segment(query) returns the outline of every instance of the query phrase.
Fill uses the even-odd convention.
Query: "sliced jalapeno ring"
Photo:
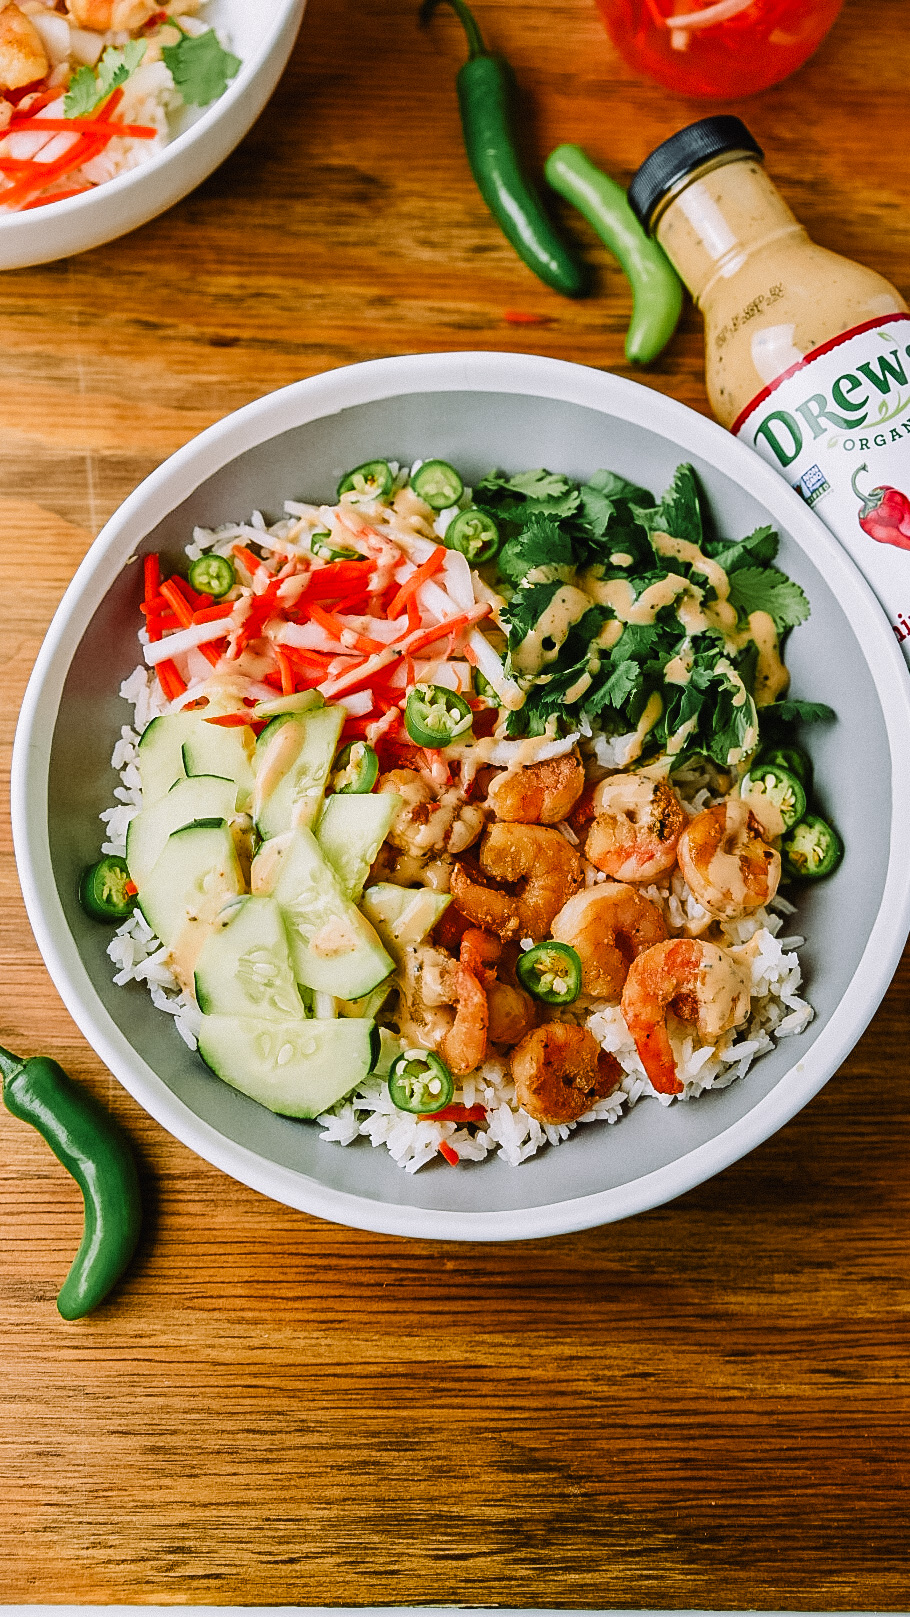
[[[391,492],[393,476],[389,463],[385,460],[377,459],[358,465],[342,477],[337,490],[337,497],[350,493],[366,498],[382,498]]]
[[[762,749],[752,767],[753,772],[757,766],[771,765],[780,767],[788,771],[799,779],[807,793],[811,790],[813,770],[811,758],[803,749],[794,745],[783,745],[778,747]]]
[[[359,559],[360,554],[355,548],[334,546],[331,542],[332,536],[330,530],[317,530],[310,535],[309,546],[311,554],[329,561]]]
[[[457,503],[464,491],[464,484],[457,470],[443,460],[433,459],[424,462],[412,475],[410,481],[413,492],[434,510],[440,511]]]
[[[451,1101],[454,1090],[453,1078],[444,1062],[433,1052],[420,1048],[413,1048],[404,1052],[392,1063],[388,1080],[389,1094],[395,1106],[404,1111],[417,1114],[431,1114],[444,1108]]]
[[[844,845],[837,831],[819,815],[808,814],[786,832],[781,845],[781,850],[784,866],[789,874],[800,879],[819,879],[832,873],[840,863],[844,854]]]
[[[419,683],[413,687],[408,696],[405,709],[405,722],[408,735],[416,745],[432,749],[441,748],[465,737],[471,729],[473,714],[468,702],[458,694],[442,686]]]
[[[740,791],[742,799],[763,797],[777,808],[785,830],[801,820],[806,810],[806,794],[802,783],[797,776],[778,764],[763,762],[753,766],[741,782]]]
[[[232,561],[227,557],[215,554],[200,556],[191,563],[188,572],[188,580],[191,587],[197,593],[209,595],[215,598],[225,595],[232,587],[235,582],[236,574]]]
[[[331,786],[335,793],[348,794],[365,794],[370,792],[378,777],[379,761],[375,749],[364,741],[354,741],[343,748],[336,758],[331,778]]]
[[[136,904],[136,892],[125,859],[111,855],[84,869],[80,882],[79,897],[83,910],[94,919],[110,923],[122,921],[130,915]]]
[[[522,954],[517,963],[517,975],[523,987],[536,998],[548,1004],[568,1004],[577,999],[582,987],[582,967],[579,954],[570,946],[552,940],[537,945]]]
[[[488,513],[472,506],[460,512],[451,522],[445,533],[444,542],[447,547],[460,551],[473,564],[482,565],[493,558],[499,549],[500,535],[496,523]]]

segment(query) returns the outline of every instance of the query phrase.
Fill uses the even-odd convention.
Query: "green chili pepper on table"
[[[659,244],[648,236],[630,209],[624,189],[595,166],[578,146],[566,144],[554,149],[545,163],[544,174],[551,187],[580,210],[621,265],[633,290],[633,313],[625,341],[625,355],[631,363],[646,364],[655,359],[673,336],[682,308],[682,283]]]
[[[566,296],[576,297],[586,289],[584,269],[563,242],[523,169],[518,152],[512,107],[515,90],[513,74],[507,62],[486,50],[478,25],[464,0],[445,0],[454,8],[467,34],[470,55],[457,74],[457,89],[466,151],[475,181],[487,206],[524,263],[548,285]],[[421,22],[426,24],[440,0],[424,0],[420,13]]]
[[[80,1247],[56,1300],[61,1317],[72,1321],[85,1315],[98,1305],[121,1277],[135,1251],[141,1227],[141,1198],[135,1159],[127,1136],[91,1095],[79,1087],[54,1060],[39,1057],[23,1060],[0,1047],[4,1105],[11,1114],[35,1127],[78,1184],[84,1198],[84,1228]]]

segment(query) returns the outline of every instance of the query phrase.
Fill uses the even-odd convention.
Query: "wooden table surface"
[[[15,1050],[52,1053],[123,1119],[140,1152],[149,1217],[137,1262],[116,1297],[82,1324],[63,1324],[53,1304],[82,1228],[79,1194],[36,1134],[0,1109],[0,1602],[422,1604],[895,1610],[910,1606],[907,1422],[910,1292],[906,1022],[908,961],[847,1065],[800,1116],[754,1154],[672,1205],[624,1223],[535,1244],[435,1246],[349,1231],[277,1206],[226,1178],[164,1134],[109,1077],[66,1015],[38,954],[21,904],[5,803],[0,831],[0,1038]],[[339,364],[406,351],[480,348],[536,351],[621,371],[630,299],[620,271],[579,220],[566,221],[597,270],[593,296],[571,304],[539,285],[502,241],[475,192],[461,150],[453,83],[463,41],[449,11],[421,33],[412,0],[312,0],[290,68],[258,125],[226,164],[178,208],[130,236],[79,258],[0,276],[0,758],[6,780],[18,702],[40,641],[66,583],[103,522],[145,474],[209,423],[270,389]],[[910,294],[910,187],[905,156],[907,62],[906,3],[851,0],[817,58],[786,84],[741,106],[783,190],[816,239],[873,265]],[[489,40],[512,58],[527,98],[528,144],[538,159],[561,140],[577,140],[624,181],[657,141],[709,109],[638,80],[616,59],[591,0],[476,0]],[[700,320],[690,308],[675,341],[642,381],[704,412]],[[537,326],[507,323],[507,309],[540,316]]]

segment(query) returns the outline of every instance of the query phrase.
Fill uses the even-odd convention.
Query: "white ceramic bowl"
[[[492,1240],[542,1236],[621,1218],[674,1197],[737,1159],[780,1127],[824,1084],[854,1045],[889,984],[910,926],[910,874],[905,845],[906,804],[910,797],[910,682],[887,620],[849,558],[781,478],[719,427],[652,391],[608,374],[542,358],[491,353],[429,355],[377,361],[317,376],[253,403],[188,444],[145,481],[110,521],[82,563],[52,624],[28,688],[15,743],[12,782],[15,847],[28,912],[49,972],[77,1024],[113,1073],[164,1127],[225,1172],[282,1202],[354,1226],[415,1236]],[[260,510],[277,518],[287,497],[331,499],[340,473],[374,456],[442,456],[456,463],[471,481],[495,465],[515,470],[542,465],[578,476],[606,465],[659,492],[683,458],[695,464],[721,530],[739,537],[768,519],[780,529],[782,566],[808,591],[813,617],[792,636],[788,651],[795,692],[833,703],[838,723],[816,727],[810,740],[821,798],[844,835],[847,855],[836,876],[807,893],[797,923],[808,939],[802,954],[815,1020],[804,1035],[782,1041],[738,1083],[682,1106],[642,1102],[616,1126],[589,1126],[515,1170],[497,1159],[455,1171],[440,1161],[409,1177],[364,1140],[347,1149],[320,1142],[317,1127],[273,1116],[211,1075],[138,985],[116,990],[105,951],[109,933],[82,915],[76,895],[79,870],[99,855],[99,811],[112,800],[111,748],[132,710],[117,695],[119,681],[135,666],[141,553],[161,549],[177,563],[195,522],[212,525]]]
[[[210,0],[203,16],[219,30],[243,65],[222,97],[205,109],[186,109],[172,142],[150,161],[86,193],[17,214],[0,215],[0,269],[12,269],[49,262],[108,242],[158,216],[203,181],[227,156],[249,130],[270,97],[287,62],[299,28],[306,0]]]

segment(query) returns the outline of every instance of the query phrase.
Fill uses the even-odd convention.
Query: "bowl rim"
[[[419,1238],[484,1241],[543,1238],[621,1219],[672,1200],[738,1160],[777,1131],[822,1088],[859,1039],[888,988],[910,930],[910,866],[899,838],[900,808],[910,793],[910,683],[906,663],[878,600],[848,554],[775,470],[714,422],[649,387],[605,371],[533,354],[464,351],[397,356],[333,369],[269,393],[222,419],[170,456],[133,491],[101,530],[73,577],[46,633],[23,700],[13,748],[11,794],[14,850],[27,912],[43,960],[68,1011],[92,1047],[138,1103],[168,1131],[203,1158],[273,1200],[351,1227]],[[449,391],[525,394],[602,410],[665,437],[735,479],[780,521],[823,571],[837,598],[850,602],[850,616],[877,694],[889,742],[891,769],[891,831],[883,901],[848,992],[806,1053],[748,1113],[705,1143],[632,1182],[582,1197],[570,1197],[522,1209],[468,1212],[402,1206],[338,1190],[227,1139],[179,1100],[125,1039],[96,994],[68,927],[54,881],[47,831],[48,774],[55,719],[71,656],[108,588],[112,566],[119,570],[148,531],[229,461],[275,436],[358,405],[407,394]]]
[[[169,141],[166,146],[147,161],[116,176],[91,190],[47,204],[30,215],[40,223],[75,220],[99,207],[99,199],[111,199],[110,204],[114,208],[117,199],[143,181],[150,183],[166,167],[179,160],[184,152],[224,119],[229,119],[236,104],[242,100],[265,65],[296,11],[302,18],[307,0],[277,0],[278,9],[272,24],[254,52],[243,59],[239,72],[223,94],[210,104],[192,124]],[[4,236],[22,232],[22,212],[0,214],[0,248]]]

